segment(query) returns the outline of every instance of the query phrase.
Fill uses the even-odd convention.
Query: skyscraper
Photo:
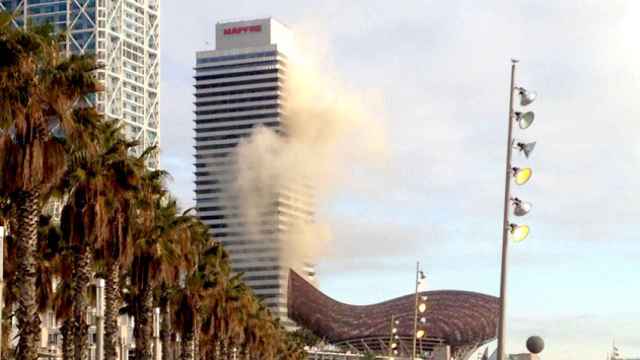
[[[287,289],[289,268],[293,268],[308,278],[313,278],[314,271],[311,265],[290,252],[284,237],[295,223],[313,221],[312,191],[301,181],[296,184],[287,184],[267,194],[269,204],[266,209],[261,209],[258,217],[251,225],[243,215],[239,200],[243,196],[234,185],[235,178],[234,169],[237,165],[236,148],[241,141],[249,137],[258,126],[270,129],[280,136],[286,136],[286,127],[283,121],[285,100],[284,89],[287,78],[287,65],[292,44],[292,34],[288,28],[271,18],[246,21],[223,22],[216,25],[216,50],[198,52],[196,56],[195,93],[195,129],[196,151],[195,157],[196,201],[199,216],[209,227],[213,237],[222,242],[230,255],[232,270],[237,273],[244,273],[243,279],[285,324],[291,324],[287,318]],[[250,226],[258,231],[250,231]]]
[[[0,0],[0,11],[8,11],[14,14],[14,26],[27,27],[31,24],[51,23],[56,30],[68,30],[62,46],[68,54],[94,54],[98,63],[102,68],[97,71],[97,77],[105,89],[93,99],[89,99],[106,118],[122,121],[123,130],[129,139],[135,139],[140,142],[139,153],[144,148],[158,144],[160,136],[159,101],[160,72],[159,35],[159,0]],[[149,160],[149,166],[155,169],[159,165],[157,157]]]

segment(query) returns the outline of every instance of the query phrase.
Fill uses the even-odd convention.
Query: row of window
[[[255,256],[257,257],[236,258],[232,258],[232,262],[235,264],[251,262],[258,261],[277,261],[280,259],[276,256]]]
[[[243,280],[246,281],[252,281],[271,280],[276,280],[280,279],[280,276],[278,275],[256,275],[252,276],[243,276]]]
[[[267,122],[256,124],[246,124],[226,126],[217,126],[202,128],[195,128],[196,133],[201,133],[219,131],[242,130],[246,129],[250,129],[256,126],[262,126],[272,128],[280,126],[280,121],[270,121],[272,122]]]
[[[221,162],[214,165],[217,169],[223,169],[219,171],[196,171],[195,174],[196,177],[217,176],[221,176],[225,175],[229,173],[229,171],[225,168],[233,166],[232,162],[226,161],[225,162]]]
[[[273,112],[267,113],[245,115],[229,116],[212,118],[204,119],[196,119],[195,122],[197,124],[208,124],[224,122],[252,120],[270,118],[275,118],[281,116],[280,112]]]
[[[225,87],[237,86],[246,85],[250,85],[266,83],[272,83],[278,81],[278,77],[269,77],[271,78],[259,79],[250,80],[234,81],[224,82],[220,83],[195,85],[195,89],[207,89]]]
[[[243,112],[275,109],[279,108],[280,104],[270,104],[266,105],[246,106],[245,107],[229,108],[213,110],[199,110],[201,111],[196,110],[195,113],[197,115],[211,115],[225,113]]]
[[[277,284],[270,284],[268,285],[258,285],[252,286],[250,287],[254,290],[262,290],[275,289],[279,289],[281,285]]]
[[[197,102],[196,105],[199,107],[211,106],[222,105],[242,103],[250,102],[265,101],[274,101],[278,99],[278,95],[273,95],[271,96],[260,96],[243,98],[233,99],[229,99],[214,101]]]
[[[269,60],[267,61],[260,61],[243,63],[239,64],[221,65],[214,66],[198,67],[197,70],[198,72],[203,71],[222,70],[242,68],[248,67],[265,66],[270,66],[285,65],[285,63],[281,61],[275,60]]]
[[[204,189],[202,190],[195,190],[195,193],[199,195],[200,194],[208,194],[219,193],[223,191],[220,189]],[[204,220],[203,218],[200,219]]]
[[[277,74],[279,71],[279,69],[275,68],[273,69],[269,69],[249,71],[229,73],[216,74],[206,75],[196,75],[195,78],[198,81],[220,79],[225,78],[229,78],[247,76],[253,76],[271,74]]]
[[[236,60],[240,60],[247,59],[265,57],[274,56],[278,55],[276,51],[267,51],[269,52],[264,52],[244,54],[234,55],[222,56],[207,58],[197,58],[196,64],[203,64],[217,62]]]
[[[265,92],[269,92],[278,91],[282,88],[279,86],[267,86],[265,87],[261,87],[248,89],[244,89],[223,91],[206,92],[196,93],[195,96],[196,98],[207,97],[226,96],[231,95],[239,95],[256,93]]]
[[[229,143],[225,144],[217,144],[207,145],[195,146],[196,151],[197,150],[210,150],[223,149],[227,149],[236,147],[237,143]],[[198,158],[197,154],[195,158]]]
[[[227,250],[233,252],[233,254],[241,254],[245,255],[256,254],[263,254],[269,252],[279,251],[280,249],[274,246],[257,247],[247,248],[234,248],[231,246],[226,246]]]
[[[222,135],[205,137],[197,137],[193,140],[196,140],[196,143],[200,142],[209,141],[228,140],[239,139],[244,137],[250,134],[250,132],[246,133],[239,133]]]
[[[237,268],[233,269],[235,271],[233,272],[244,273],[248,272],[269,271],[277,271],[281,269],[281,267],[279,266],[258,266],[256,267],[251,267]]]

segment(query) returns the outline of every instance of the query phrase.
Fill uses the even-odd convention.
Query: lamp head
[[[516,144],[516,148],[523,153],[524,153],[525,157],[528,158],[535,148],[536,144],[536,142],[526,143],[519,142]]]
[[[530,229],[528,225],[521,225],[513,224],[514,223],[510,224],[510,231],[511,237],[514,242],[520,242],[526,239],[527,238],[530,231]]]
[[[421,303],[418,305],[418,309],[419,313],[424,313],[426,311],[427,307],[425,303]]]
[[[524,113],[520,112],[515,112],[515,120],[518,124],[520,128],[524,130],[525,129],[529,128],[534,121],[535,117],[535,113],[531,111],[529,111]]]
[[[522,106],[526,106],[534,102],[537,96],[537,92],[529,91],[525,89],[520,87],[521,88],[517,88],[518,93],[520,96],[520,105]]]
[[[530,168],[521,168],[516,167],[512,168],[512,176],[514,177],[516,185],[522,185],[528,182],[530,179],[532,175],[532,169]]]
[[[517,216],[523,216],[529,213],[532,207],[531,203],[525,202],[517,198],[512,198],[512,203],[514,207],[514,215]]]

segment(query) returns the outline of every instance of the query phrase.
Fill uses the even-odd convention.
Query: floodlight
[[[428,296],[426,295],[422,295],[421,298],[424,302],[425,301],[428,299]]]
[[[536,145],[536,142],[526,143],[519,142],[516,144],[516,148],[524,154],[527,159],[530,155],[533,151]]]
[[[426,324],[426,317],[422,317],[420,320],[420,322],[424,324],[425,322]]]
[[[397,343],[393,342],[391,345],[391,348],[394,349],[397,347]]]
[[[529,213],[532,207],[531,203],[525,202],[517,198],[512,198],[512,203],[514,207],[514,215],[519,216],[523,216]]]
[[[520,242],[526,239],[530,231],[530,229],[528,225],[524,225],[510,224],[510,229],[511,237],[514,242]]]
[[[520,100],[520,105],[522,106],[526,106],[534,102],[537,96],[537,92],[529,91],[523,88],[515,88],[517,89],[521,99]]]
[[[416,338],[420,339],[421,338],[425,335],[425,331],[421,329],[419,330],[418,330],[416,334]]]
[[[397,328],[393,328],[392,331],[393,335],[394,334],[397,332]]]
[[[418,311],[421,313],[422,313],[426,311],[426,307],[427,307],[425,303],[420,303],[418,307]]]
[[[532,175],[532,169],[530,168],[519,168],[516,167],[512,168],[512,174],[515,179],[515,183],[518,185],[522,185],[528,182]]]
[[[518,123],[520,128],[522,129],[526,129],[531,126],[535,118],[535,113],[530,111],[525,113],[520,112],[516,112],[514,113],[515,117],[515,121]]]

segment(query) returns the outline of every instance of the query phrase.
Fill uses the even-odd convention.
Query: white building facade
[[[288,28],[271,18],[246,21],[225,22],[216,24],[216,50],[197,52],[195,72],[195,181],[196,204],[200,219],[209,226],[212,237],[222,242],[230,256],[232,271],[244,274],[243,279],[285,325],[293,325],[287,318],[287,300],[288,272],[291,267],[310,278],[314,276],[313,266],[306,263],[298,267],[289,261],[284,237],[287,230],[296,221],[313,221],[313,201],[311,191],[301,183],[274,190],[268,209],[261,214],[257,222],[258,231],[248,231],[248,225],[239,210],[237,189],[233,187],[236,146],[259,126],[270,129],[281,136],[285,136],[286,128],[283,122],[285,98],[284,91],[287,75],[286,70],[292,43],[292,34]]]
[[[124,131],[128,138],[138,140],[141,146],[135,151],[139,153],[146,147],[159,145],[160,135],[159,101],[160,93],[160,71],[159,12],[160,0],[0,0],[0,11],[10,11],[14,16],[14,26],[27,27],[31,24],[41,24],[50,23],[57,30],[68,30],[63,46],[68,54],[94,54],[101,69],[97,71],[97,77],[105,89],[93,99],[87,99],[96,104],[98,110],[109,119],[116,119],[122,122]],[[152,168],[157,168],[159,164],[157,156],[147,164]]]

